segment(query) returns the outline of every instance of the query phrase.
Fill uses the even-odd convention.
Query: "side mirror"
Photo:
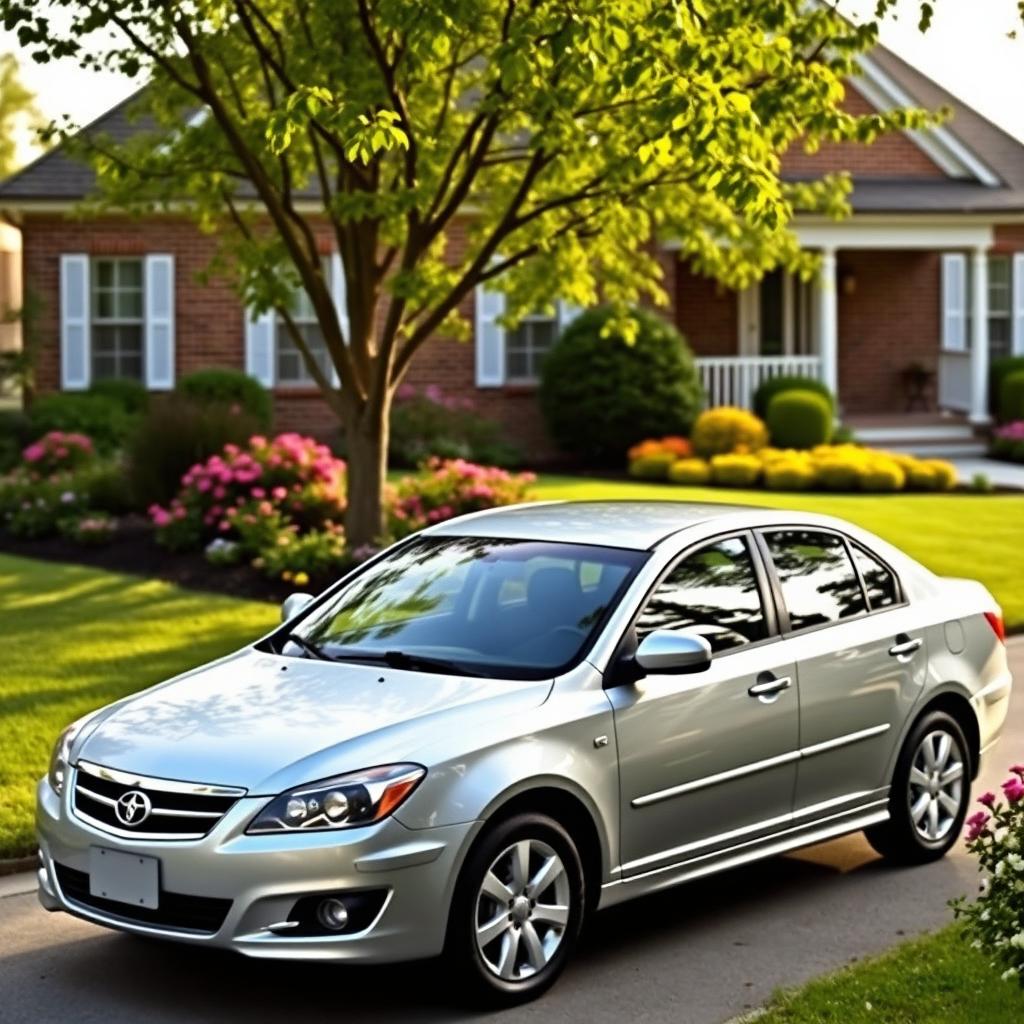
[[[285,623],[297,615],[315,599],[314,596],[307,593],[298,592],[288,596],[282,604],[281,609],[281,621]]]
[[[693,673],[707,670],[711,664],[712,654],[710,644],[704,637],[692,632],[681,632],[659,629],[651,632],[639,644],[635,657],[636,664],[647,673]]]

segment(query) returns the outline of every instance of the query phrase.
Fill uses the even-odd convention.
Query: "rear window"
[[[862,614],[867,610],[864,594],[843,539],[836,535],[818,531],[793,529],[765,532],[765,538],[781,587],[792,630],[797,630],[824,625]]]
[[[897,605],[900,601],[900,591],[898,582],[893,572],[876,558],[861,548],[853,546],[854,559],[864,584],[870,608],[876,610]]]

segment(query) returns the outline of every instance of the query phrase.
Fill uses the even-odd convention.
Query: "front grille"
[[[241,789],[180,782],[137,776],[82,761],[78,764],[73,794],[73,809],[77,816],[101,829],[126,837],[172,840],[197,839],[206,836],[245,791]]]
[[[128,922],[204,934],[213,934],[220,929],[232,905],[232,900],[188,895],[160,890],[158,909],[146,908],[94,896],[89,892],[89,874],[54,862],[57,880],[65,898],[69,903],[101,912],[108,916]]]

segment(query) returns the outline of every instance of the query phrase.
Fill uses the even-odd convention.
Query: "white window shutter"
[[[567,326],[583,312],[583,308],[564,300],[559,302],[557,308],[559,333],[563,332]]]
[[[83,254],[62,254],[60,258],[60,331],[61,387],[65,390],[83,390],[89,387],[91,366],[90,345],[90,304],[89,257]]]
[[[272,388],[275,383],[275,318],[272,310],[258,315],[249,309],[245,318],[245,357],[246,373],[254,378],[265,387]]]
[[[942,326],[942,348],[949,351],[965,351],[967,347],[966,320],[967,286],[967,263],[965,254],[955,253],[946,253],[942,255],[941,276]]]
[[[175,383],[175,336],[174,317],[175,293],[174,256],[167,254],[150,254],[145,257],[144,265],[145,351],[145,367],[146,387],[151,390],[171,390]]]
[[[348,313],[347,296],[347,286],[341,254],[333,251],[330,261],[330,286],[340,326],[345,344],[350,344],[350,321]],[[332,382],[336,388],[340,383],[337,368],[332,365],[331,370]]]
[[[505,377],[505,330],[498,321],[505,311],[505,295],[500,292],[487,290],[483,285],[476,288],[475,345],[476,386],[481,387],[502,387]]]
[[[1012,325],[1012,351],[1014,355],[1024,356],[1024,253],[1015,253],[1012,258],[1011,295]]]

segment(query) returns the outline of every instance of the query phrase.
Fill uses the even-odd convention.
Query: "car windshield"
[[[597,546],[471,537],[419,537],[370,566],[298,625],[292,635],[309,656],[318,652],[327,659],[381,661],[400,667],[438,671],[445,664],[451,671],[511,678],[545,678],[569,666],[581,656],[603,619],[647,556],[645,552]]]

